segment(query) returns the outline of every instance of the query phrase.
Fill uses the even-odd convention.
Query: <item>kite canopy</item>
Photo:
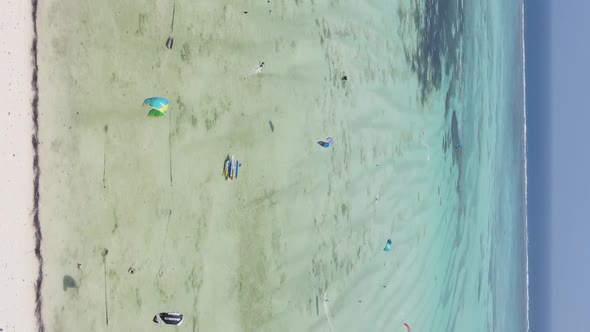
[[[392,242],[391,239],[388,239],[385,246],[383,250],[387,252],[389,252],[391,249]]]
[[[148,116],[153,117],[159,117],[164,116],[166,111],[169,107],[169,102],[167,99],[159,97],[151,97],[153,98],[148,98],[144,100],[143,104],[148,106],[152,109],[148,112]]]
[[[163,313],[156,314],[153,318],[153,322],[159,324],[163,324],[180,326],[182,324],[183,320],[183,314],[179,313],[171,312],[161,312]]]
[[[333,142],[333,138],[331,137],[329,137],[325,140],[327,141],[318,141],[317,143],[321,146],[325,148],[331,147],[330,146]]]

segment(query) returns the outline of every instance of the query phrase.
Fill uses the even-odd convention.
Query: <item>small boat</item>
[[[159,324],[163,324],[179,326],[182,324],[183,320],[183,315],[184,314],[171,312],[172,313],[163,312],[162,313],[156,314],[153,318],[153,322]]]

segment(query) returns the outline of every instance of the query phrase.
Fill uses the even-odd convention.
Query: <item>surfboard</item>
[[[228,180],[232,180],[233,179],[233,175],[235,163],[235,162],[233,154],[229,160]]]
[[[228,158],[225,162],[224,172],[224,176],[229,182],[230,178],[231,164],[231,160]]]
[[[236,166],[237,160],[232,159],[232,166],[230,175],[232,180],[235,178]]]

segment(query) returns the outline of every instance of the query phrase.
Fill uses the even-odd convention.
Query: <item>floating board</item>
[[[225,162],[223,175],[227,180],[229,177],[229,171],[231,168],[230,161],[228,158]]]
[[[232,160],[231,172],[230,173],[230,177],[233,181],[235,174],[235,160]]]
[[[233,178],[234,167],[235,165],[234,157],[233,154],[229,160],[228,180],[232,180]]]
[[[224,176],[226,179],[226,180],[230,181],[232,176],[233,158],[233,156],[229,157],[229,155],[225,162],[224,171]]]
[[[238,169],[239,165],[239,161],[237,160],[233,160],[232,158],[232,163],[231,176],[232,180],[236,178],[237,178]]]
[[[179,326],[182,324],[183,320],[183,314],[177,313],[168,313],[164,312],[158,314],[154,316],[153,321],[154,322],[159,324],[163,324]]]

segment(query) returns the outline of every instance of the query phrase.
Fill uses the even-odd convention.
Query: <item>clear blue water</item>
[[[441,108],[448,130],[443,140],[443,149],[453,166],[447,180],[455,190],[446,198],[452,211],[442,216],[445,227],[438,246],[444,253],[437,269],[445,276],[440,284],[440,300],[428,330],[449,331],[522,331],[526,329],[526,254],[524,185],[524,120],[521,3],[513,1],[504,0],[480,2],[427,1],[419,17],[421,24],[419,44],[413,58],[414,67],[421,84],[423,102],[435,100],[434,107]],[[458,141],[463,145],[456,149]]]

